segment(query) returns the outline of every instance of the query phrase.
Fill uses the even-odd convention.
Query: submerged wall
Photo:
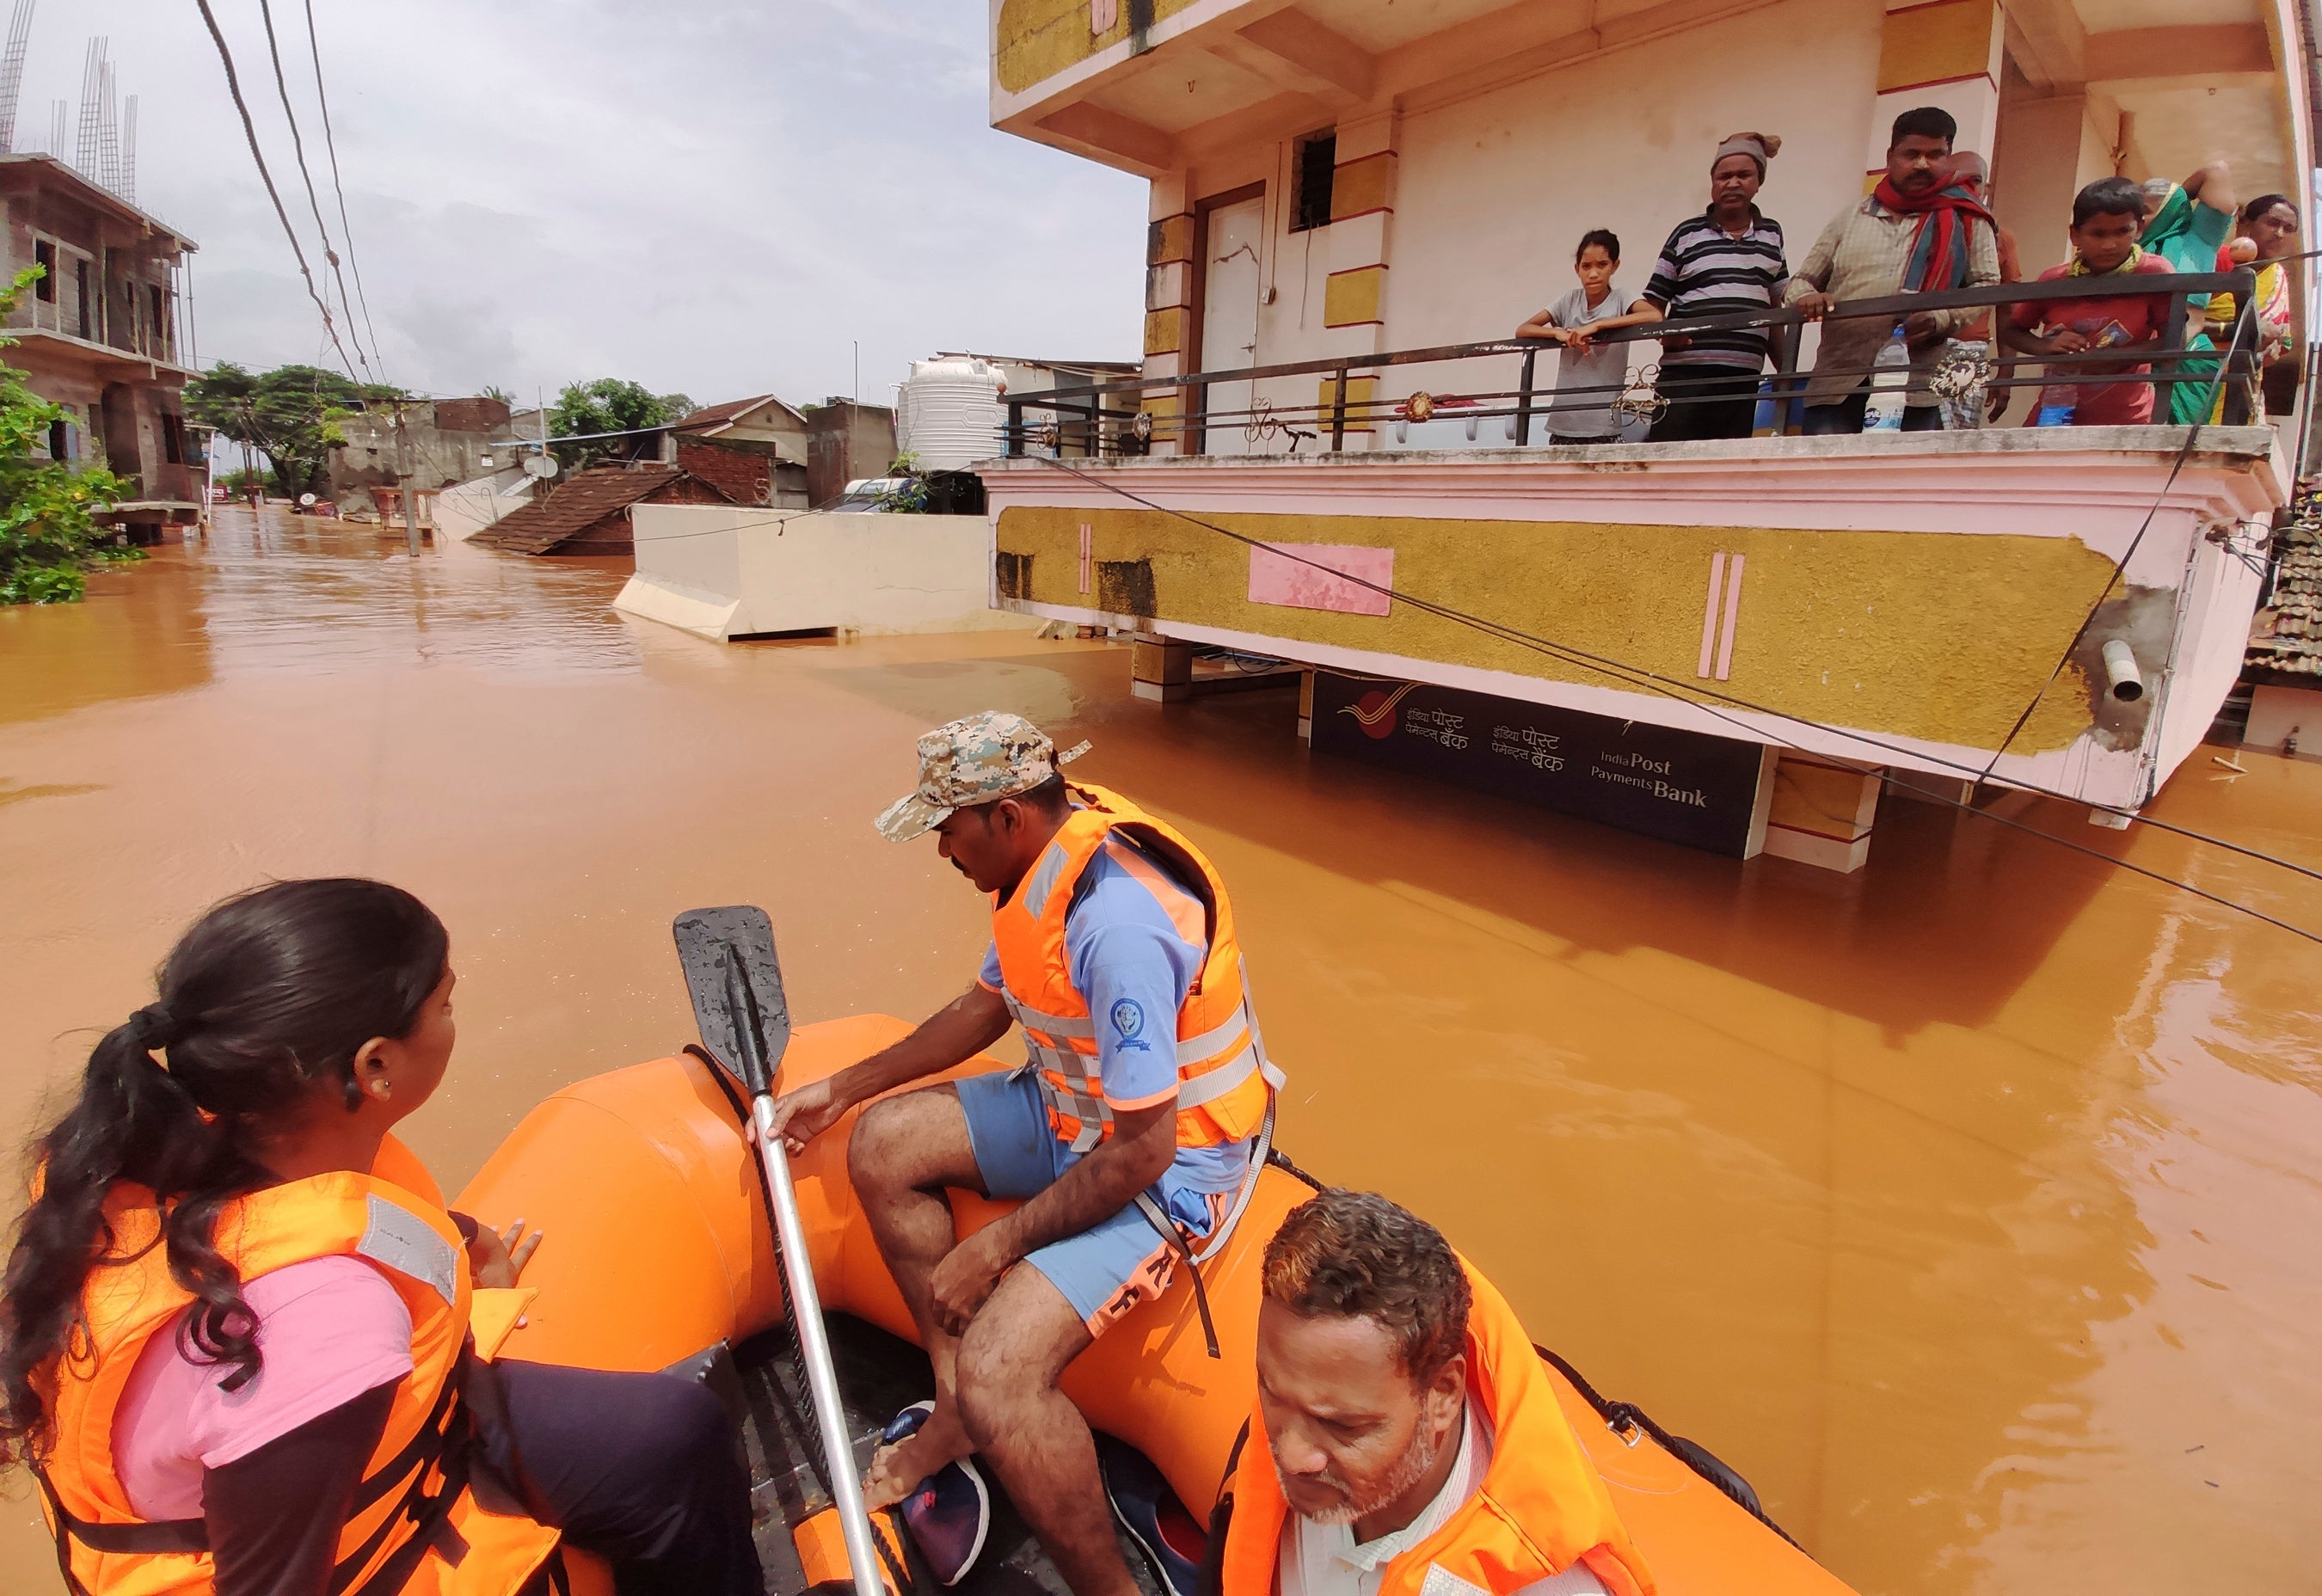
[[[750,506],[644,506],[633,511],[636,569],[615,607],[716,639],[834,630],[873,634],[1035,629],[1039,621],[990,606],[990,529],[983,516],[780,512]]]

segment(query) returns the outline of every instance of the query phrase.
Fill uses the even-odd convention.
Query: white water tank
[[[912,362],[909,378],[901,385],[898,407],[898,449],[914,457],[919,470],[958,470],[1002,453],[1001,431],[1005,418],[1000,371],[991,363],[971,357],[948,357]]]

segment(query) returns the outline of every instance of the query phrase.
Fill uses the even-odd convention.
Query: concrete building
[[[11,276],[37,265],[44,273],[10,317],[8,362],[26,371],[32,391],[65,407],[69,415],[40,443],[52,458],[100,464],[135,483],[133,497],[116,506],[115,515],[136,537],[150,540],[166,523],[191,521],[198,513],[201,465],[184,418],[181,388],[195,373],[183,351],[191,340],[178,276],[194,242],[52,156],[36,153],[0,153],[0,203],[5,203],[6,272]]]
[[[809,503],[819,507],[842,495],[850,481],[885,475],[897,455],[897,416],[893,407],[867,405],[848,397],[832,396],[820,406],[807,406],[804,414],[809,426],[808,494]]]
[[[347,441],[331,451],[328,492],[343,512],[380,507],[375,489],[413,489],[425,495],[455,486],[507,464],[514,439],[509,408],[504,401],[481,397],[457,399],[388,401],[343,418],[339,425]]]
[[[2242,193],[2306,193],[2315,158],[2308,21],[2293,0],[990,0],[993,124],[1149,179],[1144,365],[1136,382],[1067,400],[1130,414],[1152,453],[1062,469],[1028,457],[992,463],[995,603],[1048,618],[1130,627],[1155,640],[1140,692],[1175,697],[1194,643],[1277,656],[1309,668],[1307,727],[1315,743],[1745,856],[1760,849],[1844,871],[1864,862],[1882,789],[1959,795],[1965,777],[2034,788],[2115,811],[2142,806],[2198,743],[2238,671],[2259,579],[2246,556],[2288,495],[2290,469],[2273,428],[2211,429],[2179,468],[2181,428],[2073,428],[1550,447],[1532,419],[1532,356],[1497,340],[1568,288],[1578,234],[1610,226],[1628,243],[1618,287],[1634,296],[1671,226],[1701,210],[1717,141],[1743,128],[1783,136],[1759,205],[1785,224],[1794,268],[1829,218],[1861,199],[1899,110],[1934,103],[1958,119],[1959,146],[1991,155],[1999,218],[2018,235],[2027,274],[2063,259],[2071,194],[2096,176],[2180,175],[2225,152]]]

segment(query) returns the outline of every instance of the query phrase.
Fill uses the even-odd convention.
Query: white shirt
[[[1280,1596],[1377,1596],[1386,1564],[1437,1533],[1480,1487],[1493,1457],[1494,1437],[1488,1423],[1471,1400],[1467,1404],[1458,1455],[1439,1494],[1404,1528],[1367,1542],[1356,1543],[1350,1524],[1316,1524],[1292,1513],[1282,1538],[1278,1564]],[[1605,1587],[1583,1565],[1577,1563],[1564,1572],[1522,1588],[1512,1596],[1609,1596]],[[1421,1596],[1457,1596],[1477,1591],[1477,1587],[1431,1569]]]

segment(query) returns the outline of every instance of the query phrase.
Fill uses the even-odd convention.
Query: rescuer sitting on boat
[[[1233,1475],[1217,1596],[1647,1596],[1654,1582],[1564,1414],[1540,1358],[1513,1311],[1494,1288],[1460,1261],[1436,1228],[1380,1196],[1331,1188],[1289,1213],[1265,1249],[1257,1345],[1257,1403]]]
[[[1182,834],[1102,788],[1065,784],[1051,739],[1019,716],[992,711],[945,725],[919,739],[919,787],[877,818],[880,831],[895,842],[936,831],[941,854],[993,900],[993,940],[975,984],[900,1043],[779,1102],[776,1119],[794,1152],[857,1104],[965,1061],[1021,1023],[1030,1056],[1023,1068],[928,1088],[873,1104],[852,1134],[851,1181],[934,1363],[938,1396],[924,1423],[875,1457],[864,1490],[873,1507],[900,1501],[974,1450],[987,1460],[1077,1596],[1130,1596],[1136,1588],[1116,1543],[1088,1425],[1056,1383],[1066,1365],[1120,1316],[1167,1287],[1175,1267],[1220,1240],[1249,1181],[1280,1076],[1266,1062],[1245,989],[1230,903],[1216,871]],[[957,1245],[946,1186],[1026,1201]]]
[[[373,880],[278,882],[220,904],[180,939],[160,971],[159,998],[96,1043],[77,1104],[40,1141],[37,1184],[0,1286],[0,1460],[30,1465],[38,1479],[67,1588],[79,1596],[535,1596],[562,1586],[559,1538],[613,1559],[624,1593],[763,1596],[747,1490],[721,1402],[678,1378],[486,1362],[529,1300],[516,1278],[539,1240],[450,1214],[425,1168],[389,1133],[441,1084],[454,1040],[447,935],[438,918],[410,894]]]

